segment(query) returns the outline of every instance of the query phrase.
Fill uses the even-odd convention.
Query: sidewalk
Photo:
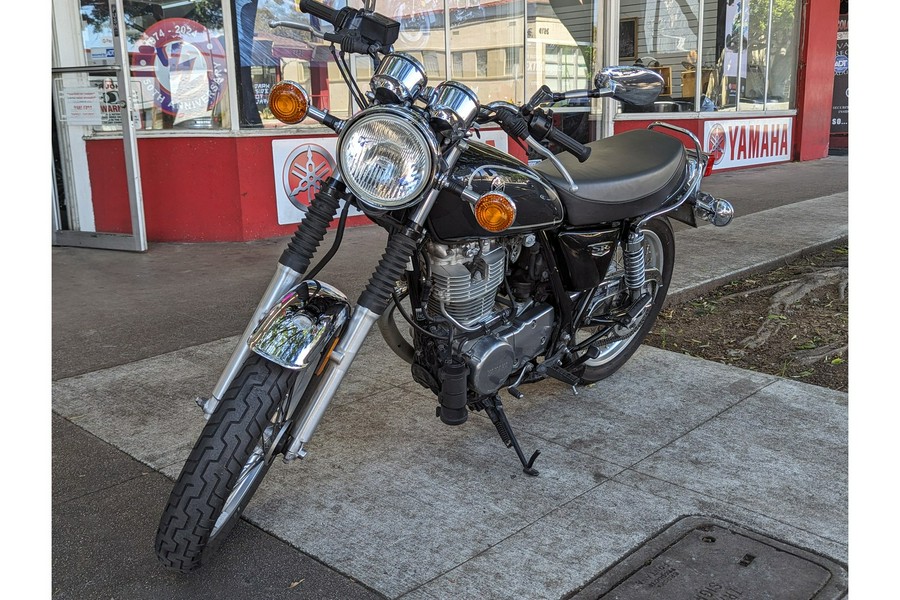
[[[561,598],[579,589],[680,516],[695,514],[719,517],[843,563],[847,561],[847,394],[645,347],[615,376],[576,395],[554,380],[523,388],[526,398],[504,403],[526,453],[541,448],[538,478],[523,477],[514,453],[503,446],[488,419],[476,414],[462,427],[448,428],[434,418],[434,398],[410,379],[407,366],[388,350],[374,331],[314,437],[308,458],[292,465],[275,464],[228,541],[207,567],[187,577],[163,571],[153,555],[153,536],[164,502],[204,420],[192,399],[208,393],[276,264],[284,239],[242,244],[153,244],[145,255],[67,248],[53,249],[53,598]],[[678,228],[670,302],[681,301],[749,270],[758,270],[847,237],[847,157],[714,175],[704,189],[734,201],[738,217],[728,228]],[[355,298],[370,272],[384,245],[384,234],[374,226],[348,229],[342,249],[321,275]]]

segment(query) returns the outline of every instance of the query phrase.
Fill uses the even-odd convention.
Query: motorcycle
[[[522,386],[551,377],[574,389],[610,377],[631,357],[646,336],[663,305],[672,276],[675,242],[668,217],[696,226],[698,217],[723,227],[734,217],[731,204],[699,190],[714,162],[691,132],[662,122],[583,145],[554,126],[550,104],[566,100],[609,98],[638,106],[653,103],[664,83],[654,71],[632,66],[608,67],[596,74],[593,89],[554,92],[544,85],[522,106],[499,100],[482,105],[473,90],[454,80],[429,87],[426,71],[413,56],[392,50],[401,24],[374,11],[374,4],[337,10],[312,0],[300,0],[299,9],[333,26],[328,32],[306,23],[273,22],[269,24],[304,30],[327,41],[361,111],[344,120],[312,105],[308,93],[295,82],[281,81],[270,91],[269,108],[280,121],[293,125],[308,117],[337,132],[337,169],[321,185],[281,257],[275,273],[209,398],[198,400],[207,421],[176,482],[161,518],[154,546],[159,560],[169,568],[189,573],[203,564],[232,529],[277,456],[288,462],[306,455],[316,428],[371,328],[377,325],[390,348],[409,364],[412,378],[437,396],[436,415],[445,425],[462,426],[471,411],[485,411],[506,447],[514,450],[526,475],[538,475],[534,466],[539,450],[526,457],[503,408],[501,391],[520,399]],[[315,277],[339,247],[351,205],[389,233],[384,254],[354,306],[340,289]],[[533,167],[477,139],[478,128],[491,123],[544,158]],[[346,70],[346,53],[368,54],[377,66],[365,94]],[[340,211],[334,244],[314,268],[309,269],[314,254]],[[566,152],[557,156],[544,145],[551,142]],[[690,149],[674,133],[693,141]]]

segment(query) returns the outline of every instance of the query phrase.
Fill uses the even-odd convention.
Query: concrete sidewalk
[[[284,239],[246,244],[155,245],[144,255],[66,248],[53,250],[53,598],[561,598],[578,590],[677,518],[694,513],[722,518],[841,562],[847,561],[847,394],[645,347],[615,376],[576,395],[554,380],[523,388],[526,398],[504,402],[526,452],[541,448],[538,478],[523,477],[514,453],[503,446],[488,419],[476,414],[462,427],[448,428],[434,418],[434,398],[410,379],[409,370],[373,332],[313,439],[307,459],[291,465],[275,464],[230,539],[207,567],[188,577],[165,572],[153,556],[153,535],[172,483],[204,422],[192,398],[208,394],[273,269]],[[735,201],[738,216],[729,228],[678,228],[671,300],[677,302],[750,270],[763,269],[801,253],[847,239],[847,158],[819,160],[713,176],[705,189]],[[385,236],[374,227],[349,229],[342,250],[321,276],[356,297],[374,266],[358,259],[380,255]]]

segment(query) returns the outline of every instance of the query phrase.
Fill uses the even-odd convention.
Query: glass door
[[[53,123],[53,244],[135,251],[146,251],[147,245],[138,154],[135,133],[140,117],[129,68],[122,0],[53,0],[53,21],[52,115]]]

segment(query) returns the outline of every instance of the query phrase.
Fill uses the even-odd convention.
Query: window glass
[[[240,110],[239,124],[243,128],[273,128],[285,126],[272,116],[267,107],[268,95],[272,86],[280,80],[292,80],[303,86],[309,93],[314,104],[341,118],[347,118],[354,109],[349,91],[341,75],[341,71],[330,50],[331,44],[305,31],[283,27],[270,28],[269,21],[285,21],[310,25],[325,32],[334,30],[331,25],[297,9],[294,0],[232,0],[237,37],[238,99]],[[355,0],[323,0],[324,4],[336,9],[347,6],[360,7],[361,3]],[[348,66],[361,63],[357,57],[345,56]],[[317,122],[307,119],[300,126],[317,126]]]
[[[147,130],[162,129],[217,129],[229,126],[227,92],[228,77],[223,29],[222,5],[219,0],[188,0],[161,2],[126,0],[123,6],[133,96],[139,108],[139,128]],[[81,0],[82,36],[88,64],[113,64],[113,42],[108,2],[104,0]],[[121,117],[112,99],[119,94],[115,77],[92,77],[92,82],[101,94],[105,124],[97,129],[117,129],[121,127]]]
[[[595,50],[603,43],[598,38],[597,17],[594,9],[595,3],[577,0],[539,0],[528,3],[526,31],[526,100],[543,84],[555,92],[592,88],[595,66]],[[599,116],[599,102],[583,99],[554,104],[554,125],[583,144],[596,139],[596,120]],[[560,150],[551,146],[554,151]]]
[[[388,16],[401,24],[399,37],[394,46],[395,50],[405,52],[418,59],[425,68],[429,81],[429,85],[435,85],[447,79],[446,52],[445,48],[446,40],[444,25],[445,6],[443,0],[378,0],[376,7],[377,11]]]
[[[794,108],[795,75],[797,64],[798,41],[797,20],[797,0],[720,0],[708,9],[705,22],[717,24],[716,42],[705,42],[704,59],[712,64],[712,81],[708,86],[708,93],[717,110],[774,110]]]
[[[658,101],[667,103],[659,110],[682,111],[696,111],[696,74],[699,52],[699,26],[700,0],[622,0],[620,15],[620,64],[627,65],[637,64],[653,69],[661,75],[664,81],[664,88]]]
[[[451,78],[468,86],[476,93],[482,103],[500,100],[518,103],[524,102],[524,63],[521,50],[525,35],[524,24],[524,0],[501,0],[485,3],[474,0],[447,0],[450,23]]]

